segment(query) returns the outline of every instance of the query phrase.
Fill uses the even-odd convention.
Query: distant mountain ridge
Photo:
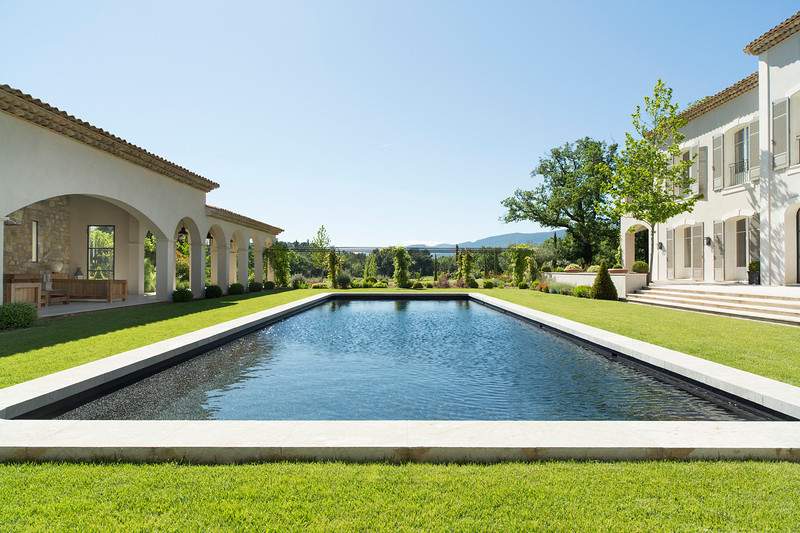
[[[461,247],[473,248],[486,247],[506,247],[515,244],[540,244],[555,234],[561,239],[564,235],[566,230],[560,229],[560,230],[536,232],[534,233],[522,233],[518,232],[491,236],[472,241],[467,241],[456,244]],[[457,245],[450,243],[442,243],[430,246],[422,245],[411,245],[411,247],[444,248],[451,248]]]

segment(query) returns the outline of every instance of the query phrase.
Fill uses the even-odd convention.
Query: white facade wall
[[[73,244],[68,273],[79,266],[86,272],[86,231],[88,225],[110,224],[116,226],[115,253],[115,278],[128,280],[129,293],[143,294],[143,246],[145,233],[150,230],[158,239],[157,262],[157,294],[162,299],[169,299],[175,284],[175,239],[180,226],[187,226],[192,244],[192,272],[192,289],[196,296],[202,296],[203,280],[202,247],[209,232],[218,235],[215,257],[228,258],[229,240],[235,236],[243,245],[245,266],[236,273],[237,281],[247,284],[247,245],[252,240],[258,254],[276,239],[275,235],[225,220],[218,220],[207,215],[205,192],[143,167],[6,113],[0,113],[0,220],[14,212],[38,201],[60,196],[71,195],[71,240]],[[214,267],[217,282],[226,290],[228,283],[227,262],[221,260]],[[256,280],[263,278],[256,267]],[[0,251],[4,232],[0,231]],[[4,264],[0,260],[0,280]],[[256,266],[263,265],[258,256]]]
[[[745,217],[752,234],[748,239],[747,262],[755,258],[761,262],[761,284],[780,285],[797,283],[797,212],[800,207],[800,34],[796,34],[758,57],[758,87],[688,122],[684,132],[687,139],[681,148],[693,150],[701,146],[708,146],[708,179],[706,198],[699,201],[691,212],[675,217],[656,228],[656,252],[652,269],[654,280],[687,279],[692,278],[692,272],[683,268],[683,233],[684,227],[703,224],[703,263],[702,278],[694,280],[708,282],[720,281],[719,276],[715,279],[714,251],[714,222],[725,222],[725,281],[746,281],[747,270],[736,266],[736,221]],[[752,124],[758,122],[758,165],[750,164],[749,179],[745,184],[729,186],[730,165],[734,162],[734,133],[741,128]],[[788,166],[778,169],[773,169],[773,103],[785,98],[789,99],[789,151]],[[724,187],[716,192],[713,185],[713,137],[723,134],[724,172]],[[625,267],[631,267],[633,238],[627,230],[641,227],[643,223],[624,217],[621,226]],[[675,230],[675,273],[671,279],[667,272],[667,232]]]

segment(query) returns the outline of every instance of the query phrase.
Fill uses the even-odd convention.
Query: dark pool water
[[[60,417],[72,419],[228,419],[251,420],[411,419],[420,420],[732,420],[740,418],[723,408],[532,325],[471,301],[332,301],[316,307],[265,328],[77,408]]]

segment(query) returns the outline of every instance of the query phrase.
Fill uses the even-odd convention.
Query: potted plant
[[[760,285],[760,261],[751,261],[748,266],[748,283],[751,285]]]

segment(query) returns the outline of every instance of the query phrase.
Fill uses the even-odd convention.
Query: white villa
[[[224,290],[235,281],[247,286],[248,276],[258,282],[271,277],[271,271],[264,268],[262,253],[282,230],[278,227],[206,204],[206,194],[218,184],[6,85],[0,85],[0,217],[3,221],[0,242],[3,257],[0,266],[3,282],[0,301],[39,301],[42,305],[71,302],[60,309],[76,308],[78,301],[100,301],[111,305],[169,299],[176,285],[176,240],[188,240],[190,252],[190,286],[195,297],[203,296],[205,284],[218,284]],[[145,237],[155,238],[155,294],[145,296]],[[248,250],[254,251],[254,268],[248,269]],[[210,273],[205,267],[210,260]]]
[[[697,156],[691,172],[696,179],[697,192],[704,195],[692,212],[676,217],[655,228],[657,248],[652,269],[654,281],[683,280],[691,282],[719,282],[746,281],[748,264],[753,261],[760,261],[762,285],[796,285],[800,278],[800,11],[747,45],[743,51],[757,58],[757,71],[714,95],[703,99],[686,110],[684,115],[687,120],[684,158]],[[631,219],[623,219],[621,226],[624,263],[629,268],[635,258],[635,232],[649,230],[644,223]]]

